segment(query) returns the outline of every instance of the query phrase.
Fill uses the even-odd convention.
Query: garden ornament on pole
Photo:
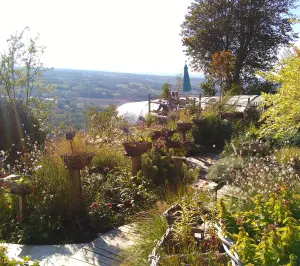
[[[187,92],[191,91],[191,87],[190,80],[189,76],[188,69],[187,65],[185,63],[184,70],[183,85],[183,92]]]

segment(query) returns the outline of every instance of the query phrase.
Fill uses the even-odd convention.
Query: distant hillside
[[[161,91],[162,83],[169,82],[175,91],[176,87],[176,76],[165,76],[138,74],[120,73],[97,71],[77,70],[65,69],[55,69],[44,74],[44,79],[46,83],[56,85],[56,94],[60,99],[65,98],[73,99],[78,97],[81,101],[85,98],[99,100],[104,100],[108,103],[110,99],[122,103],[125,101],[138,101],[147,99],[148,92],[149,93],[158,95]],[[199,78],[191,77],[191,82],[192,90],[190,94],[198,95],[200,92],[200,88],[199,84],[203,81],[203,78]]]

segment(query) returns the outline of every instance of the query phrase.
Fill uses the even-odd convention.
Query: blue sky
[[[32,34],[41,33],[41,43],[47,46],[43,60],[47,66],[62,68],[85,69],[122,72],[143,73],[178,74],[182,72],[186,57],[183,51],[180,34],[180,26],[192,0],[77,0],[54,0],[50,1],[32,0],[0,0],[2,13],[0,17],[1,30],[0,35],[0,51],[5,50],[5,41],[9,35],[16,31],[20,31],[27,26],[31,27]],[[294,27],[300,33],[300,24]],[[294,12],[300,15],[300,7]]]

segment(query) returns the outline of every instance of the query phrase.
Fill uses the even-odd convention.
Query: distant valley
[[[55,109],[55,116],[53,116],[53,124],[57,126],[68,127],[73,127],[77,129],[83,128],[84,124],[84,111],[91,105],[96,106],[101,109],[111,104],[119,106],[127,102],[144,101],[148,99],[149,92],[154,96],[158,96],[161,92],[162,85],[167,81],[172,85],[172,90],[177,90],[178,86],[176,76],[163,76],[157,75],[135,74],[97,71],[62,69],[56,69],[45,72],[43,75],[44,83],[55,85],[55,91],[53,96],[57,99],[57,106]],[[192,90],[188,95],[199,95],[200,91],[200,83],[205,79],[201,78],[190,77]]]
[[[53,84],[56,88],[55,94],[61,99],[77,99],[93,103],[106,105],[110,103],[119,104],[130,101],[141,101],[147,99],[149,93],[156,95],[160,94],[163,83],[168,82],[172,85],[173,90],[177,90],[176,80],[176,76],[169,76],[149,75],[95,71],[60,69],[56,69],[44,73],[44,81],[49,84]],[[191,94],[200,94],[200,88],[199,84],[203,81],[203,78],[197,78],[191,77],[191,83],[192,89]]]

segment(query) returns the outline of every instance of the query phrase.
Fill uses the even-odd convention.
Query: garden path
[[[76,266],[86,266],[90,265],[103,266],[113,266],[121,264],[119,254],[120,250],[133,244],[134,240],[137,236],[132,225],[125,225],[103,234],[99,234],[97,239],[96,239],[90,243],[82,244],[52,245],[41,245],[37,246],[31,245],[5,244],[8,248],[8,256],[11,258],[17,258],[19,259],[23,256],[30,256],[31,260],[35,260],[39,261],[41,266],[65,266],[69,265]]]
[[[215,152],[200,154],[196,156],[188,158],[188,165],[191,167],[198,167],[201,169],[199,174],[199,178],[195,185],[198,189],[205,189],[214,190],[217,186],[218,184],[214,182],[206,180],[206,176],[208,167],[214,164],[220,157],[220,152],[215,151],[217,152]],[[241,197],[241,193],[240,189],[234,186],[230,185],[224,185],[221,189],[217,191],[218,198],[221,197],[227,196],[236,197]]]

